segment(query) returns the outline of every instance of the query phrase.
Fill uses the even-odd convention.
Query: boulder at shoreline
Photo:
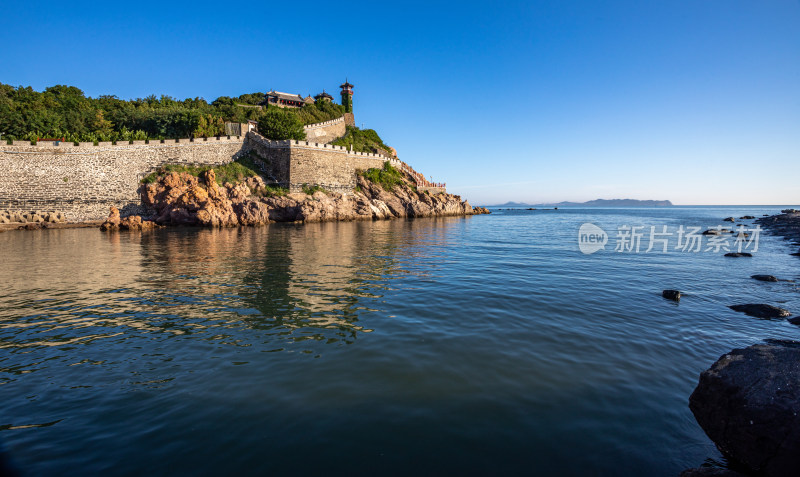
[[[723,454],[756,474],[770,476],[796,476],[800,467],[800,342],[771,340],[766,344],[755,345],[742,349],[736,349],[722,356],[707,370],[700,375],[699,383],[689,399],[689,406],[698,423]],[[688,474],[693,475],[727,475],[723,474]]]
[[[143,204],[156,212],[154,222],[161,225],[182,225],[224,227],[263,225],[275,222],[317,222],[387,219],[411,217],[462,216],[490,212],[486,209],[475,209],[459,196],[445,193],[433,194],[417,191],[411,177],[407,175],[389,191],[359,174],[356,189],[347,193],[322,191],[275,194],[269,191],[260,177],[251,177],[235,184],[227,183],[219,186],[213,169],[203,172],[198,178],[186,173],[171,172],[160,176],[153,182],[142,186],[140,190]]]

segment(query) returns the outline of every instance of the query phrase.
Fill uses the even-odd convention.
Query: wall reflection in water
[[[349,343],[371,330],[358,322],[363,313],[382,313],[382,297],[402,278],[404,287],[413,287],[415,277],[428,277],[437,265],[448,227],[463,223],[464,219],[428,219],[424,220],[287,225],[239,229],[171,229],[142,234],[132,233],[105,234],[93,229],[14,232],[0,235],[0,242],[7,258],[0,275],[7,291],[0,300],[0,348],[14,350],[93,343],[98,340],[135,346],[137,341],[194,337],[237,346],[260,346],[281,351],[287,342]]]

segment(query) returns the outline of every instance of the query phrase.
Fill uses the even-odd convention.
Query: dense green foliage
[[[346,132],[345,136],[335,140],[331,144],[348,148],[352,147],[355,152],[375,153],[379,152],[388,154],[390,151],[390,147],[386,145],[375,131],[371,129],[361,129],[351,126],[347,126]]]
[[[301,140],[306,139],[306,134],[303,128],[303,123],[297,115],[286,109],[274,108],[269,108],[264,114],[259,117],[258,132],[267,139],[276,140],[288,139]]]
[[[384,164],[382,169],[373,168],[359,173],[368,180],[373,183],[379,184],[384,189],[388,191],[393,190],[396,185],[403,183],[403,177],[401,172],[390,164],[388,160]]]
[[[315,103],[312,105],[306,105],[301,108],[291,111],[295,113],[304,124],[310,124],[322,122],[338,118],[344,114],[344,107],[335,103],[323,100]]]
[[[281,109],[274,106],[265,108],[253,107],[265,99],[265,93],[254,93],[242,95],[237,98],[221,97],[210,103],[201,98],[178,100],[168,96],[139,98],[131,100],[122,100],[114,96],[86,97],[81,89],[71,86],[57,85],[38,92],[29,87],[15,87],[0,83],[0,131],[3,139],[64,138],[69,141],[104,141],[206,137],[224,134],[224,121],[243,122],[249,119],[265,122],[284,116],[294,116],[301,125],[324,121],[341,117],[343,106],[323,101],[297,109]],[[284,111],[282,116],[272,111]]]

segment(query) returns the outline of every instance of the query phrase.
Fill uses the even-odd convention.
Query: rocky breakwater
[[[155,224],[229,227],[234,226],[260,225],[276,222],[313,222],[386,219],[409,217],[462,216],[489,212],[482,209],[474,209],[457,195],[421,193],[416,191],[409,176],[404,177],[401,182],[388,189],[359,175],[356,189],[349,193],[336,193],[317,190],[310,193],[280,194],[267,187],[260,177],[250,177],[240,183],[219,185],[212,169],[195,177],[189,174],[172,172],[159,177],[153,183],[143,185],[140,190],[143,203],[156,212],[153,218]]]
[[[61,212],[45,212],[41,211],[19,212],[3,210],[4,211],[0,211],[0,224],[23,223],[21,224],[30,223],[61,223],[66,220],[65,215]]]
[[[735,349],[721,357],[712,367],[701,374],[698,386],[690,397],[689,407],[702,428],[720,450],[746,474],[773,476],[795,476],[800,468],[800,342],[768,340],[766,344],[755,345],[742,349]]]
[[[792,241],[796,245],[800,245],[800,210],[794,209],[784,209],[781,214],[759,218],[755,222],[771,233]],[[800,256],[800,249],[791,255]]]

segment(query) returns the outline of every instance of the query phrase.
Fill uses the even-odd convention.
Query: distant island
[[[572,206],[589,207],[669,207],[673,206],[672,202],[668,200],[647,200],[625,199],[597,199],[581,203],[565,201],[557,203],[537,204],[530,204],[515,202],[508,202],[504,204],[497,205],[492,207],[568,207]]]

